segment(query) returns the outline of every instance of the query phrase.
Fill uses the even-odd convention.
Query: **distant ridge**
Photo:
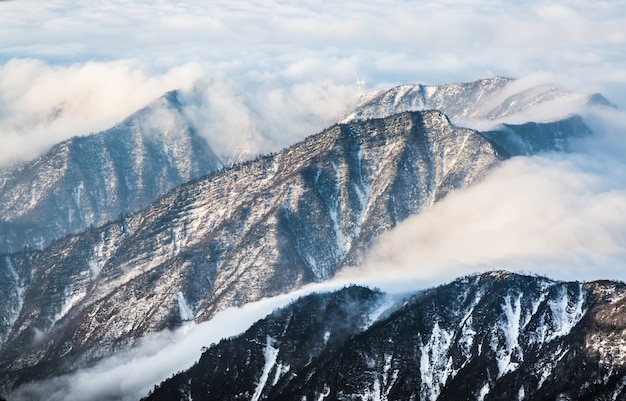
[[[20,251],[25,248],[42,249],[55,240],[68,234],[81,232],[91,226],[98,226],[146,206],[169,190],[185,182],[221,168],[222,164],[205,140],[198,135],[195,129],[185,116],[176,91],[166,94],[111,129],[92,135],[72,138],[54,146],[46,153],[34,160],[18,166],[0,169],[0,253]]]

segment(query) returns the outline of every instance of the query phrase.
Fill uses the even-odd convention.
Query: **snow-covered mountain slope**
[[[597,105],[607,107],[615,107],[599,93],[590,95],[563,91],[548,85],[527,85],[511,78],[496,77],[465,83],[434,85],[407,84],[388,89],[364,94],[355,108],[348,113],[342,121],[345,122],[357,119],[380,118],[404,111],[435,109],[440,110],[450,117],[454,123],[481,129],[485,128],[484,123],[479,127],[474,125],[476,121],[484,120],[506,123],[522,124],[529,121],[546,122],[562,119],[571,114],[579,112],[583,105]],[[492,124],[487,129],[493,128]]]
[[[204,139],[199,136],[184,114],[177,92],[170,92],[109,130],[83,137],[75,137],[60,143],[38,158],[28,163],[0,170],[0,253],[20,251],[26,247],[41,249],[53,241],[70,233],[78,233],[91,226],[98,226],[146,206],[169,190],[185,182],[221,168],[221,163]]]
[[[414,294],[400,304],[387,295],[361,287],[349,287],[334,293],[310,295],[262,319],[240,336],[224,340],[206,350],[196,365],[162,383],[146,400],[395,400],[623,400],[626,396],[626,350],[624,346],[626,285],[605,281],[592,283],[564,282],[497,271],[459,279],[447,285]]]
[[[356,263],[362,250],[381,233],[455,189],[473,184],[503,159],[491,142],[476,131],[454,127],[440,111],[401,113],[388,118],[337,125],[279,153],[237,165],[175,189],[143,211],[107,225],[56,241],[44,251],[13,254],[0,259],[0,273],[8,279],[0,283],[0,290],[7,301],[0,304],[2,318],[0,364],[4,369],[4,385],[70,370],[129,345],[147,333],[178,326],[188,320],[206,321],[222,308],[289,291],[308,282],[328,279],[344,265]]]

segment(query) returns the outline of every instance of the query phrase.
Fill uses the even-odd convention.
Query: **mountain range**
[[[535,122],[546,122],[561,119],[580,110],[582,106],[616,107],[600,93],[588,94],[564,91],[549,85],[528,85],[511,78],[496,77],[471,82],[437,85],[406,84],[387,89],[369,92],[361,96],[355,107],[345,114],[342,122],[358,119],[379,118],[405,111],[412,111],[434,109],[442,111],[455,123],[464,125],[476,121],[514,122],[518,123],[527,122],[530,117],[540,116],[540,119],[534,118]],[[536,111],[546,108],[550,113]],[[511,121],[521,119],[525,121]]]
[[[121,216],[145,207],[172,188],[221,168],[222,163],[186,116],[178,92],[173,90],[110,129],[96,134],[72,138],[58,144],[34,160],[0,169],[0,253],[18,252],[25,248],[42,249],[53,241],[68,234],[81,232],[92,226],[100,226]]]
[[[205,138],[199,135],[200,129],[189,115],[189,107],[195,110],[197,99],[173,90],[127,118],[109,130],[81,137],[74,137],[55,146],[34,160],[0,168],[0,254],[18,252],[25,249],[43,249],[53,241],[69,234],[79,233],[92,226],[97,227],[145,207],[175,187],[231,164],[242,156],[238,154],[217,156]],[[533,107],[551,108],[555,101],[612,106],[601,94],[587,95],[561,91],[551,87],[518,88],[514,79],[497,77],[474,82],[433,86],[417,85],[404,85],[363,95],[342,122],[360,119],[384,118],[404,111],[440,110],[455,123],[486,119],[501,122]],[[533,122],[523,121],[498,126],[494,124],[484,131],[502,132],[509,139],[496,141],[505,146],[511,156],[560,149],[566,142],[562,137],[571,135],[572,130],[586,135],[588,130],[581,121],[568,121],[579,117],[566,115],[550,121],[534,121],[541,123],[557,123],[563,119],[568,125],[561,128],[561,137],[550,133],[534,133],[531,142],[542,147],[535,149],[524,149],[527,138],[517,138],[520,131],[538,130]],[[577,110],[570,106],[566,110]],[[547,139],[539,138],[545,134]]]
[[[378,236],[454,191],[475,184],[492,169],[512,156],[567,150],[570,139],[593,134],[578,115],[556,121],[498,125],[485,133],[453,125],[445,113],[436,110],[402,111],[403,106],[426,94],[429,101],[416,108],[431,106],[441,97],[457,117],[478,116],[475,103],[512,83],[508,79],[499,78],[471,83],[403,91],[404,95],[374,96],[358,107],[351,117],[280,152],[224,167],[187,118],[177,92],[170,92],[109,131],[66,141],[34,161],[2,171],[0,243],[9,251],[0,258],[0,387],[5,391],[30,381],[50,377],[85,367],[112,353],[127,350],[148,334],[175,328],[191,321],[201,322],[212,318],[219,310],[290,291],[307,283],[327,280],[340,271],[357,265]],[[501,117],[512,109],[502,106]],[[531,99],[545,99],[541,93]]]
[[[623,400],[626,396],[626,352],[624,347],[626,286],[622,283],[603,281],[584,283],[555,281],[535,276],[523,276],[501,271],[461,278],[449,284],[400,297],[361,287],[348,287],[336,292],[310,295],[261,319],[240,336],[226,339],[209,347],[194,366],[161,383],[145,400],[323,400]]]

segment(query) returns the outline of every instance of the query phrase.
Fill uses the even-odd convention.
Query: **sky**
[[[258,152],[276,151],[333,123],[348,109],[358,95],[357,79],[365,79],[365,91],[405,83],[436,84],[467,81],[499,75],[519,78],[539,74],[551,77],[561,89],[588,92],[601,92],[617,105],[626,106],[626,30],[622,29],[626,6],[623,1],[495,1],[491,0],[429,1],[217,1],[188,0],[183,2],[114,0],[105,2],[54,0],[50,1],[16,0],[0,2],[0,164],[35,156],[66,137],[105,130],[168,90],[199,88],[203,91],[203,114],[213,116],[204,123],[208,138],[228,126],[234,138],[252,138]]]
[[[105,130],[171,89],[181,89],[197,106],[193,114],[207,138],[220,142],[225,136],[254,143],[258,152],[276,151],[320,130],[340,119],[362,92],[355,82],[364,78],[366,91],[407,83],[437,84],[470,81],[499,75],[518,78],[539,77],[565,90],[588,93],[600,92],[621,109],[626,109],[626,2],[620,0],[520,1],[471,0],[381,1],[136,1],[0,0],[0,166],[34,156],[65,138]],[[585,116],[597,135],[577,142],[571,154],[548,154],[506,162],[474,187],[454,193],[436,205],[411,218],[381,238],[363,265],[340,280],[419,288],[449,280],[459,275],[498,268],[545,275],[563,280],[626,279],[626,119],[622,111],[594,111]],[[89,390],[133,396],[194,361],[206,339],[243,330],[246,325],[218,332],[209,322],[190,330],[188,336],[161,334],[124,360],[110,359],[90,370],[30,390],[47,395],[52,387],[62,400]],[[132,371],[165,365],[162,361],[180,354],[182,359],[172,371],[152,371],[145,382],[124,382]],[[292,296],[254,306],[244,323],[290,300]],[[154,353],[165,344],[175,348],[173,353]],[[227,322],[239,322],[231,310]]]

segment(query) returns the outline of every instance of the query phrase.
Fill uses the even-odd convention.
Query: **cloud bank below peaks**
[[[440,202],[405,221],[380,239],[369,255],[364,265],[356,274],[387,279],[391,277],[414,277],[435,283],[465,274],[497,268],[537,273],[564,280],[626,279],[626,146],[624,141],[626,116],[623,112],[605,110],[591,118],[597,135],[577,141],[574,153],[548,153],[540,156],[514,158],[505,162],[475,186],[451,193]]]

